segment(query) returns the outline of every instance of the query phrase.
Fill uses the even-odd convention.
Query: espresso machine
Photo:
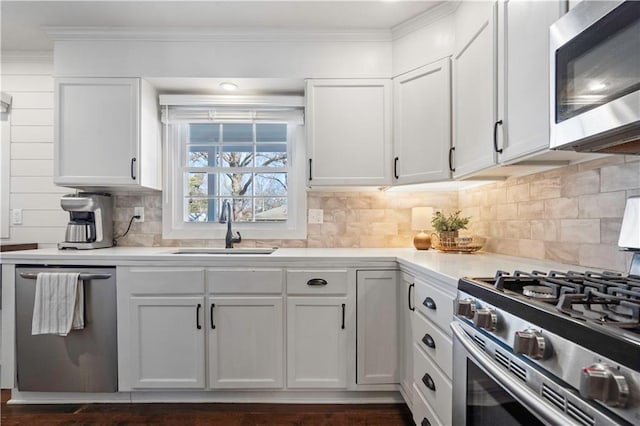
[[[113,246],[113,221],[112,217],[113,199],[110,194],[102,193],[80,192],[76,194],[64,195],[61,199],[61,205],[62,209],[69,212],[70,218],[66,231],[65,241],[58,244],[58,249],[74,248],[79,249],[92,249],[109,247]]]

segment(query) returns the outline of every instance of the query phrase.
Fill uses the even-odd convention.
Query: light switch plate
[[[11,224],[14,225],[22,225],[23,221],[23,214],[22,209],[12,209],[11,212]]]
[[[323,210],[321,209],[309,209],[308,212],[308,223],[311,224],[322,224],[323,222]]]

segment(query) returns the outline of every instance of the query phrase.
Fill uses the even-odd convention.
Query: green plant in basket
[[[459,210],[447,215],[445,215],[440,212],[436,212],[432,220],[432,225],[434,230],[439,233],[446,232],[450,232],[457,231],[461,229],[466,229],[470,219],[470,217],[461,217],[460,215],[461,211]]]

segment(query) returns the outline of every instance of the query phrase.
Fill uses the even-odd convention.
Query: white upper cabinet
[[[393,79],[394,99],[394,181],[401,184],[430,182],[450,179],[449,158],[451,143],[451,92],[450,59],[446,58],[401,75]]]
[[[453,61],[453,134],[455,178],[467,177],[497,165],[507,165],[524,159],[533,160],[532,155],[547,152],[549,147],[549,26],[566,11],[566,1],[506,1],[496,2],[462,2],[456,13],[456,45]]]
[[[497,5],[493,2],[462,2],[456,12],[456,39],[453,60],[453,144],[455,149],[453,165],[455,178],[463,177],[495,165],[497,160],[496,153],[493,147],[493,130],[497,110],[496,99],[497,86],[496,75],[496,54],[495,50]]]
[[[502,120],[502,128],[497,135],[500,154],[498,159],[503,163],[549,148],[549,26],[565,12],[565,1],[506,1],[499,4],[498,17],[501,23],[499,35],[499,89],[498,120]]]
[[[391,184],[391,81],[386,79],[323,79],[307,81],[306,91],[307,105],[308,163],[307,178],[309,186],[387,185]]]
[[[54,183],[62,186],[82,188],[117,188],[134,189],[138,188],[161,189],[161,166],[160,129],[155,90],[140,78],[57,78],[56,83],[56,129],[54,163]]]

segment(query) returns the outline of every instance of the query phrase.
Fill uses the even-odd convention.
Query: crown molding
[[[462,0],[450,0],[448,1],[444,1],[439,5],[401,23],[391,28],[392,40],[396,40],[425,27],[455,12],[459,6]]]
[[[31,62],[35,63],[40,62],[52,62],[54,57],[53,51],[33,51],[11,50],[3,50],[0,54],[1,62],[5,63],[22,62],[20,63]]]
[[[392,40],[391,31],[387,30],[310,29],[237,28],[215,30],[205,29],[199,30],[191,28],[178,27],[156,28],[116,27],[72,27],[46,26],[42,29],[54,42],[59,41],[156,41],[179,42],[314,42],[341,41],[364,42],[388,42]]]

